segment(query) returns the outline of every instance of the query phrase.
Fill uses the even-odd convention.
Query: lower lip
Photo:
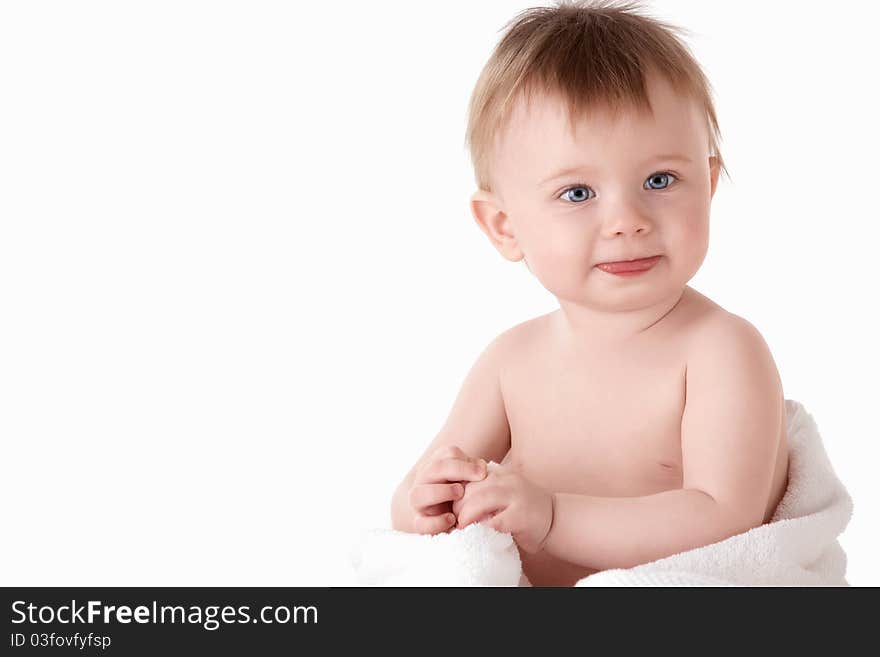
[[[638,276],[650,270],[659,260],[661,256],[655,256],[655,257],[631,261],[614,263],[605,263],[595,266],[599,269],[608,273],[624,277],[633,277]]]

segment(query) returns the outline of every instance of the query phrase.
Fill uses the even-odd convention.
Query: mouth
[[[661,256],[659,255],[649,257],[630,260],[601,263],[596,265],[596,267],[608,273],[617,274],[636,273],[646,271],[652,268],[658,262]]]

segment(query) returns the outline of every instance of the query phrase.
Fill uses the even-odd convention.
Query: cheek
[[[673,224],[680,237],[689,241],[700,243],[708,234],[709,205],[706,200],[699,196],[685,200],[674,209],[674,216],[676,220]]]
[[[685,229],[688,234],[687,236],[696,250],[704,250],[708,247],[709,229],[709,222],[708,209],[703,207],[696,207],[691,212],[685,225]]]
[[[695,202],[678,209],[676,221],[670,223],[669,229],[664,231],[667,243],[672,247],[673,252],[679,254],[683,264],[687,261],[689,269],[702,263],[708,249],[709,235],[709,208],[703,202]]]
[[[688,243],[696,246],[703,244],[708,235],[708,219],[697,210],[692,211],[685,215],[679,226],[679,231],[681,234],[681,239]]]
[[[529,261],[530,266],[535,274],[550,288],[563,287],[571,280],[580,280],[590,267],[590,259],[593,238],[580,228],[575,220],[568,218],[551,222],[546,222],[544,230],[531,236],[532,242],[531,254],[534,261]]]

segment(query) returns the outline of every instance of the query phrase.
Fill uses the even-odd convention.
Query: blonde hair
[[[686,44],[676,36],[676,32],[690,34],[686,30],[638,13],[639,2],[606,0],[565,0],[552,7],[534,7],[522,11],[503,27],[509,28],[499,41],[479,77],[470,99],[465,147],[469,147],[478,188],[491,191],[490,156],[497,137],[504,130],[517,100],[522,93],[528,102],[534,92],[561,97],[566,106],[572,131],[576,122],[596,108],[609,108],[615,116],[627,106],[652,111],[645,86],[646,73],[651,70],[666,79],[679,94],[695,99],[704,108],[709,128],[710,154],[716,156],[721,169],[729,179],[719,148],[721,136],[712,99],[712,88]]]

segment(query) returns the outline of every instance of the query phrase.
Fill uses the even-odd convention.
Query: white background
[[[504,261],[479,230],[467,208],[474,181],[463,140],[468,96],[504,24],[530,2],[151,2],[6,2],[0,5],[0,454],[0,583],[10,585],[336,585],[349,583],[348,545],[360,529],[390,526],[389,501],[396,485],[442,425],[469,366],[495,334],[556,307],[556,301],[522,265]],[[781,2],[741,3],[658,0],[648,5],[653,14],[693,31],[689,43],[715,88],[723,151],[733,180],[722,179],[713,203],[710,253],[691,286],[757,326],[772,349],[789,399],[801,401],[817,421],[833,464],[854,498],[855,514],[843,537],[852,585],[880,585],[878,518],[877,340],[878,136],[876,6],[872,3]]]

